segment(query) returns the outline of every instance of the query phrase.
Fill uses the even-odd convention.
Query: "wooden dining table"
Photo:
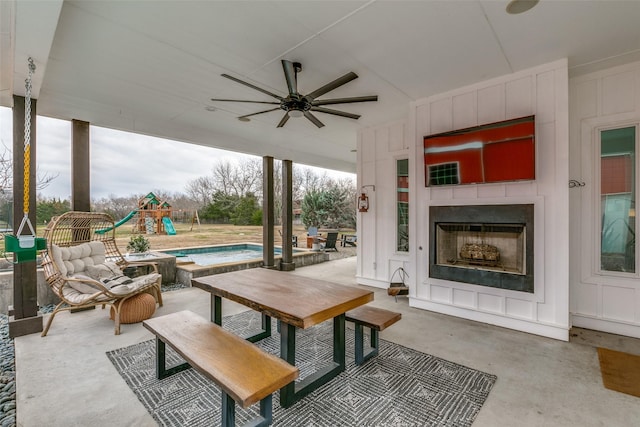
[[[296,344],[296,330],[309,328],[333,318],[333,360],[313,373],[299,381],[290,383],[280,390],[280,403],[282,407],[288,407],[344,371],[346,363],[345,324],[345,312],[372,301],[375,296],[372,291],[356,287],[337,284],[327,281],[264,268],[250,269],[201,277],[192,279],[192,286],[205,290],[211,294],[211,321],[222,326],[222,298],[237,302],[261,313],[262,317],[262,331],[246,339],[255,342],[271,335],[271,318],[279,319],[280,323],[280,357],[295,366]]]

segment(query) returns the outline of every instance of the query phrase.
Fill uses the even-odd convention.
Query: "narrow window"
[[[600,191],[601,209],[601,271],[636,273],[636,241],[635,237],[636,221],[635,216],[636,148],[636,127],[627,127],[601,131],[601,151],[600,156],[601,186]]]
[[[403,159],[396,162],[397,178],[397,251],[404,252],[409,252],[409,182],[408,159]]]

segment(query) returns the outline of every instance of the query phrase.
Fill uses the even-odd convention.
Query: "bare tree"
[[[261,159],[255,158],[247,158],[238,162],[237,164],[227,160],[219,162],[213,167],[213,180],[216,190],[222,192],[226,195],[243,196],[250,192],[257,195],[262,195],[262,163]]]
[[[282,170],[282,161],[275,161],[274,164],[274,220],[275,224],[282,224],[282,209],[283,205],[282,200],[283,189]]]
[[[302,167],[298,169],[300,174],[295,181],[296,181],[299,186],[300,196],[300,200],[306,194],[310,192],[315,192],[320,191],[324,188],[329,184],[331,180],[326,173],[321,174],[317,174],[313,169],[306,167]]]
[[[172,206],[174,211],[187,211],[192,212],[196,210],[203,205],[200,204],[200,201],[193,198],[188,195],[181,193],[174,193],[166,199]]]
[[[255,195],[258,201],[262,203],[263,159],[251,157],[238,162],[224,161],[217,162],[213,167],[211,176],[196,178],[188,183],[186,190],[190,197],[203,207],[213,202],[213,195],[219,193],[225,196],[243,197],[250,193]],[[346,198],[355,200],[355,183],[353,179],[346,178],[341,180],[335,181],[329,177],[327,173],[319,174],[313,169],[302,165],[294,164],[292,174],[292,198],[294,202],[302,200],[307,193],[314,192],[320,192],[328,188],[337,188],[354,196]],[[282,177],[282,161],[274,161],[274,219],[277,224],[281,224],[283,178]]]
[[[12,159],[10,153],[5,146],[4,152],[0,156],[0,188],[2,192],[12,189]]]
[[[112,215],[116,221],[126,216],[130,212],[138,207],[138,201],[143,195],[132,195],[125,197],[120,197],[113,194],[111,194],[107,197],[93,201],[93,209],[96,211],[106,212]]]
[[[211,198],[215,191],[215,185],[213,181],[212,177],[200,177],[195,179],[188,182],[186,188],[186,192],[192,199],[198,201],[203,207],[211,202]]]
[[[217,163],[213,166],[212,171],[211,181],[215,190],[216,191],[220,191],[226,195],[234,194],[232,190],[232,186],[233,176],[235,174],[234,167],[230,161],[222,161]]]
[[[292,176],[292,197],[294,201],[299,201],[303,199],[305,194],[304,187],[305,172],[305,168],[298,165],[293,165]]]
[[[12,151],[2,142],[3,150],[0,154],[0,192],[11,192],[13,189],[13,160]],[[54,179],[58,177],[58,174],[53,175],[48,173],[41,174],[38,168],[36,171],[36,182],[35,186],[36,190],[41,190],[47,187]]]

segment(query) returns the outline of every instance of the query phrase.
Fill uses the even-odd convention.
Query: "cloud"
[[[173,193],[183,193],[189,180],[210,174],[215,161],[222,158],[240,158],[244,155],[212,148],[92,126],[90,129],[91,195],[94,200],[113,195],[124,196],[144,194],[154,190],[161,190]],[[44,197],[67,199],[71,194],[71,122],[39,116],[37,120],[36,160],[38,175],[57,176],[46,188],[37,192]],[[12,149],[12,111],[7,108],[0,108],[0,134],[2,141],[8,149]]]
[[[122,195],[145,194],[155,189],[173,192],[184,192],[188,181],[211,174],[213,163],[222,158],[238,158],[246,156],[217,149],[103,128],[91,127],[91,192],[93,197],[103,197],[112,194]]]
[[[234,152],[109,129],[91,126],[90,130],[91,186],[91,196],[94,200],[114,195],[123,197],[133,195],[139,195],[158,190],[174,193],[184,193],[188,182],[199,177],[210,175],[214,164],[222,160],[235,161],[249,156]],[[71,122],[39,116],[37,120],[36,158],[38,175],[58,175],[45,189],[41,190],[37,193],[47,198],[69,199],[71,193]],[[0,137],[7,148],[12,149],[12,109],[0,107]],[[354,175],[315,168],[311,168],[319,173],[327,172],[332,176],[339,178]]]

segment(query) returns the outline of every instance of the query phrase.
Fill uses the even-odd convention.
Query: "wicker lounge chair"
[[[114,220],[110,215],[104,213],[71,211],[52,219],[45,230],[44,236],[47,242],[47,249],[42,254],[42,264],[45,278],[51,289],[61,300],[49,317],[42,336],[46,335],[56,314],[60,311],[110,305],[114,314],[115,334],[120,334],[120,316],[122,304],[130,298],[145,292],[155,297],[157,303],[162,307],[161,284],[162,277],[157,271],[157,266],[150,262],[130,262],[126,260],[116,246]],[[132,276],[141,270],[141,266],[146,266],[148,274],[130,278],[123,274],[123,270]]]

